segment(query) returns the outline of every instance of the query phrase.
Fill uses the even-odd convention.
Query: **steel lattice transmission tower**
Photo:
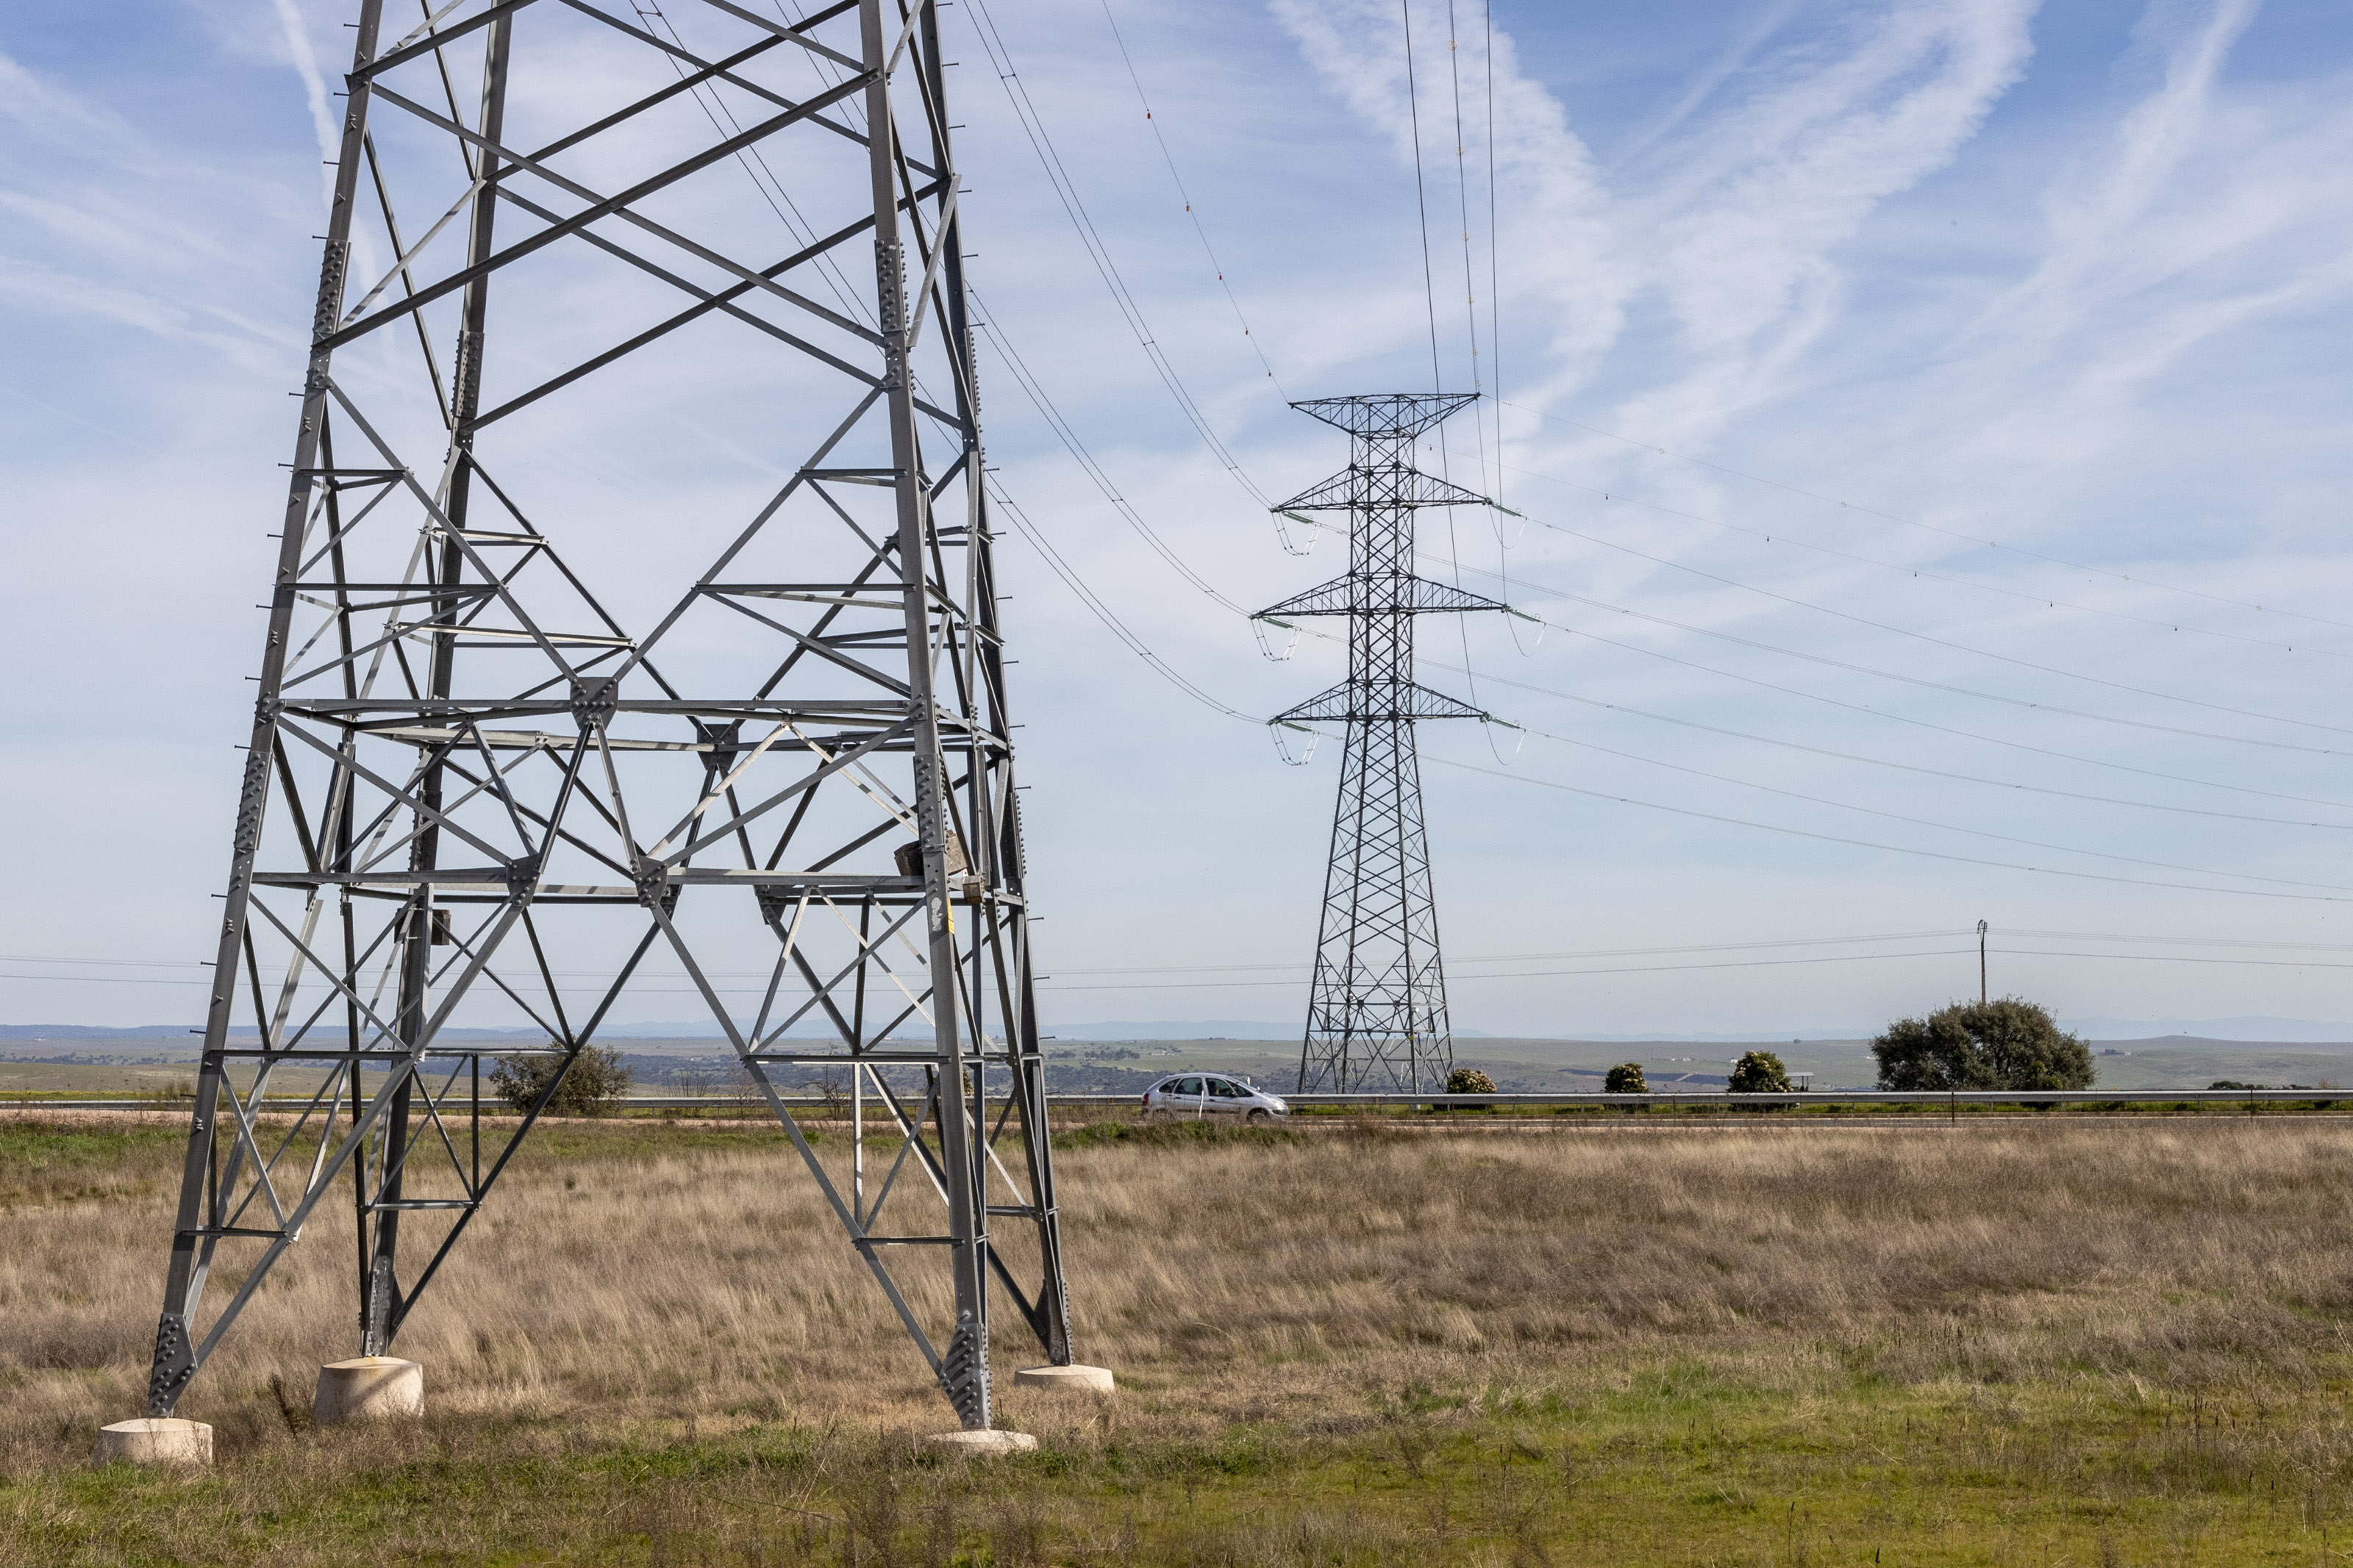
[[[1487,718],[1483,711],[1419,684],[1414,678],[1414,618],[1428,613],[1509,609],[1506,605],[1415,574],[1415,512],[1422,507],[1488,504],[1485,499],[1415,468],[1416,438],[1477,398],[1476,394],[1394,394],[1310,400],[1292,405],[1350,433],[1349,468],[1275,508],[1278,512],[1345,511],[1350,521],[1347,574],[1259,613],[1257,617],[1346,616],[1350,668],[1346,681],[1276,716],[1271,722],[1303,727],[1318,721],[1345,724],[1345,748],[1298,1086],[1300,1090],[1426,1092],[1442,1088],[1451,1066],[1451,1037],[1421,797],[1414,726],[1426,719]]]
[[[554,1080],[512,1132],[480,1123],[481,1023],[543,1029],[539,1052],[567,1071],[634,983],[700,995],[967,1427],[988,1426],[991,1293],[1000,1291],[1055,1363],[1071,1360],[1026,927],[1027,896],[944,68],[932,0],[839,0],[799,16],[726,2],[431,0],[401,23],[361,0],[329,225],[149,1404],[166,1415],[303,1226],[340,1185],[355,1212],[361,1353],[385,1354],[555,1090]],[[843,1079],[855,1137],[814,1149],[783,1100],[815,1075]],[[297,1125],[255,1119],[263,1093],[290,1084],[305,1098]],[[228,1300],[199,1312],[219,1258],[238,1268]]]

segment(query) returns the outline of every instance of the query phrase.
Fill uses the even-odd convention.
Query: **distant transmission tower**
[[[937,6],[821,0],[799,21],[762,5],[431,0],[402,25],[362,0],[310,348],[149,1402],[164,1416],[338,1183],[356,1210],[359,1352],[385,1355],[561,1082],[633,985],[699,994],[967,1428],[989,1426],[991,1295],[1008,1302],[1054,1364],[1071,1358],[1033,996],[1023,852]],[[517,1128],[481,1121],[481,1033],[528,1020],[554,1072]],[[818,1079],[854,1133],[813,1148],[784,1100]],[[533,1237],[502,1237],[495,1267],[531,1269]],[[264,1094],[292,1090],[296,1117],[256,1119]],[[199,1313],[217,1257],[227,1300]]]
[[[1414,574],[1416,509],[1430,506],[1484,505],[1486,499],[1415,469],[1415,439],[1476,399],[1475,394],[1396,394],[1310,400],[1291,405],[1351,435],[1351,464],[1345,471],[1273,509],[1278,512],[1343,511],[1349,513],[1349,567],[1346,575],[1258,613],[1258,617],[1346,616],[1350,625],[1347,681],[1276,716],[1272,723],[1342,722],[1345,740],[1298,1089],[1428,1092],[1442,1088],[1451,1066],[1451,1037],[1424,823],[1414,725],[1424,719],[1486,718],[1481,710],[1417,683],[1413,666],[1413,617],[1425,613],[1509,609],[1504,605]]]

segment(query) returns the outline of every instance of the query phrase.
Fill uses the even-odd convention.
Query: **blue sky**
[[[1282,397],[1429,386],[1445,384],[1495,393],[1429,460],[1527,514],[1426,516],[1424,567],[1551,622],[1423,623],[1424,677],[1525,728],[1429,726],[1424,773],[1457,1023],[1496,1034],[1870,1025],[1972,990],[1974,922],[1994,925],[1995,982],[2074,1016],[2353,1018],[2353,624],[2346,550],[2348,290],[2353,290],[2353,15],[2324,3],[1496,5],[1443,4],[1416,0],[1410,100],[1399,6],[1347,0],[1193,5],[996,0],[990,14],[1142,319],[1242,476],[1229,473],[1179,409],[1078,239],[963,5],[950,13],[976,278],[989,316],[1116,488],[1198,574],[1238,604],[1269,604],[1331,574],[1339,545],[1287,555],[1251,489],[1288,495],[1343,465],[1345,446]],[[0,1013],[18,1021],[153,1023],[195,1015],[185,983],[223,875],[260,595],[318,254],[321,68],[347,50],[341,1],[16,8],[0,20],[0,458],[10,523],[4,794],[20,890],[0,911]],[[1288,1018],[1302,1012],[1338,748],[1286,767],[1261,729],[1197,703],[1133,656],[1018,542],[1007,547],[1050,1019]],[[1225,705],[1267,715],[1337,678],[1335,650],[1313,639],[1270,663],[1248,627],[1155,557],[1067,453],[997,356],[987,384],[991,453],[1026,511],[1144,643]]]

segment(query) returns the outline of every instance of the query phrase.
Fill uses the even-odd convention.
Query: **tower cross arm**
[[[1478,394],[1437,392],[1365,395],[1293,401],[1291,406],[1357,437],[1417,435],[1432,427],[1478,399]]]
[[[1489,499],[1440,479],[1409,468],[1365,469],[1352,467],[1270,510],[1276,512],[1323,510],[1343,511],[1368,508],[1488,505]]]
[[[1354,574],[1333,580],[1254,614],[1252,619],[1346,615],[1361,612],[1409,614],[1509,610],[1509,605],[1413,574]]]
[[[1279,724],[1320,721],[1386,721],[1446,719],[1491,719],[1491,714],[1413,681],[1397,681],[1370,684],[1343,682],[1275,716],[1268,722]]]

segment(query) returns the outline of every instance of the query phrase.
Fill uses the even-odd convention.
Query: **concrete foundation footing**
[[[100,1428],[96,1441],[95,1461],[101,1465],[121,1461],[142,1464],[209,1465],[213,1456],[213,1427],[204,1423],[169,1417],[127,1419]]]
[[[319,1374],[312,1408],[312,1426],[322,1426],[354,1420],[420,1416],[424,1407],[422,1371],[419,1363],[396,1358],[362,1357],[322,1365]]]
[[[1039,1441],[1033,1435],[1001,1429],[968,1429],[925,1436],[923,1441],[925,1446],[939,1451],[977,1457],[990,1457],[1035,1449]]]
[[[1104,1394],[1113,1392],[1116,1384],[1111,1370],[1100,1367],[1072,1364],[1069,1365],[1047,1365],[1016,1370],[1014,1376],[1015,1386],[1027,1388]]]

